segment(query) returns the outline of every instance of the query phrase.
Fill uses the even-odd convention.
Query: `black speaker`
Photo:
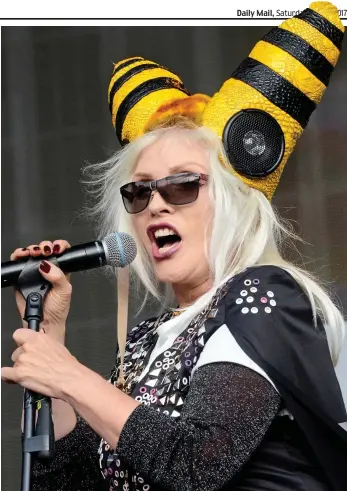
[[[278,122],[269,114],[264,111],[255,109],[246,109],[240,111],[230,118],[225,127],[223,134],[223,143],[231,164],[238,173],[250,178],[255,178],[264,177],[272,173],[280,164],[282,160],[285,148],[285,141],[283,132]]]

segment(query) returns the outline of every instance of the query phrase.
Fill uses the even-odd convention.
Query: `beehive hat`
[[[340,54],[344,30],[336,7],[328,2],[314,2],[304,11],[273,29],[258,42],[249,55],[238,67],[212,98],[202,94],[190,95],[177,75],[157,64],[138,57],[124,60],[115,65],[109,88],[109,105],[114,126],[121,145],[125,145],[175,115],[186,116],[197,124],[211,128],[222,139],[233,172],[243,181],[252,187],[260,190],[271,200],[287,161],[313,112],[323,95]]]

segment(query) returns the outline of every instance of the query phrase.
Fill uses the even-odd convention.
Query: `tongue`
[[[171,242],[166,242],[164,246],[160,247],[160,249],[163,249],[171,247],[173,244],[177,242],[178,241],[175,241]]]

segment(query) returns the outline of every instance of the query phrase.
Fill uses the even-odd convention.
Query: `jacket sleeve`
[[[272,385],[263,377],[249,368],[231,363],[213,363],[199,368],[194,376],[182,410],[180,419],[176,420],[147,406],[140,406],[134,410],[128,419],[120,436],[117,451],[138,472],[146,474],[151,482],[171,491],[211,491],[219,489],[229,481],[249,458],[264,437],[280,406],[280,397]]]
[[[74,429],[67,435],[61,439],[56,441],[55,449],[56,455],[52,462],[47,464],[34,460],[32,471],[32,491],[100,491],[105,490],[106,482],[103,478],[98,462],[98,447],[100,442],[100,438],[88,425],[84,420],[78,417],[77,423]]]

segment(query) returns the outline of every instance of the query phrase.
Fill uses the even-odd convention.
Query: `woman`
[[[98,210],[104,218],[102,230],[124,230],[136,237],[139,253],[132,266],[147,291],[160,298],[160,286],[166,287],[163,311],[158,316],[139,323],[128,335],[124,361],[124,385],[118,389],[117,384],[121,370],[120,356],[108,382],[78,362],[64,346],[65,325],[70,303],[71,285],[62,272],[49,261],[50,254],[63,252],[69,245],[65,240],[47,241],[14,251],[12,259],[43,255],[40,272],[53,286],[45,302],[44,332],[36,333],[22,328],[13,334],[18,346],[12,357],[15,366],[2,368],[2,378],[54,398],[53,405],[57,456],[50,466],[35,462],[33,490],[97,490],[101,489],[174,490],[342,490],[346,481],[345,461],[347,441],[344,425],[347,418],[334,368],[344,336],[344,318],[325,292],[307,273],[284,260],[279,251],[284,238],[290,235],[280,223],[268,199],[256,186],[250,186],[227,168],[228,156],[220,136],[206,127],[194,124],[190,104],[171,105],[163,121],[163,111],[158,115],[157,126],[150,120],[139,137],[134,129],[139,120],[137,113],[130,122],[132,106],[122,119],[121,138],[125,130],[136,134],[119,153],[97,169],[102,172],[92,182],[100,199]],[[112,114],[122,107],[117,99],[112,106]],[[17,293],[18,308],[23,312],[23,301]],[[175,301],[178,307],[169,310],[170,301]]]

